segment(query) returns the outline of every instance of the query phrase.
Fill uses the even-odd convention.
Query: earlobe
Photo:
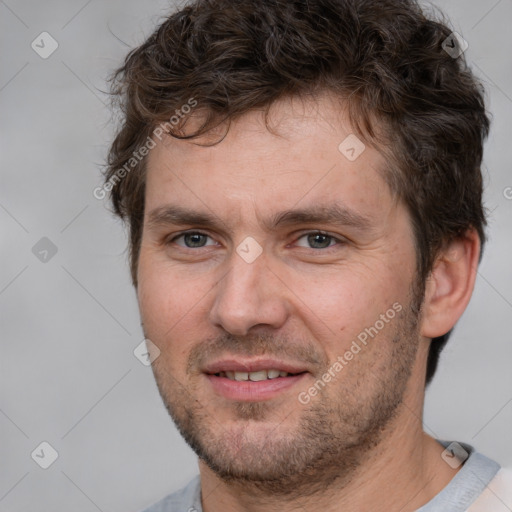
[[[476,277],[480,251],[480,239],[475,229],[469,229],[465,235],[454,240],[445,247],[438,256],[426,284],[421,331],[422,337],[433,338],[444,335],[453,327],[464,311],[471,297]]]

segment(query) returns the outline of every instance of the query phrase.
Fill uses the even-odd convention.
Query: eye
[[[342,243],[342,241],[326,233],[320,232],[310,232],[312,233],[307,233],[298,238],[296,245],[303,247],[306,247],[314,249],[325,249],[333,246]],[[304,239],[306,241],[299,242]]]
[[[187,232],[176,236],[167,243],[175,243],[181,247],[190,248],[199,248],[204,247],[208,245],[215,245],[215,242],[207,235],[203,233],[199,232]],[[213,243],[206,243],[209,238]]]

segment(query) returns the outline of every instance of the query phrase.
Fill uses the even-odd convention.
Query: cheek
[[[339,268],[314,276],[296,275],[287,277],[297,298],[296,305],[302,312],[303,321],[307,324],[309,329],[322,343],[327,351],[334,354],[346,349],[357,336],[367,328],[371,326],[397,302],[402,304],[406,296],[401,288],[402,284],[392,278],[389,273],[384,276],[384,268],[376,269],[366,265],[353,265]]]
[[[138,295],[140,313],[144,326],[145,336],[155,344],[160,350],[159,358],[155,361],[154,371],[160,375],[162,380],[169,380],[165,375],[174,376],[179,382],[184,382],[187,356],[193,344],[191,340],[198,339],[198,322],[194,320],[198,306],[193,307],[197,302],[188,296],[187,292],[172,286],[172,281],[168,277],[158,273],[141,273]]]
[[[139,281],[138,290],[138,303],[146,335],[163,346],[176,343],[175,339],[180,340],[180,344],[186,343],[186,339],[191,337],[198,324],[197,316],[204,307],[203,303],[208,297],[202,287],[198,279],[191,279],[176,271],[156,262],[152,262],[149,257],[141,257],[138,276]],[[184,330],[189,335],[184,337]]]

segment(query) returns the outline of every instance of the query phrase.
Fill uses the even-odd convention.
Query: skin
[[[138,298],[145,335],[161,350],[152,366],[162,399],[182,434],[199,455],[204,511],[313,510],[351,510],[414,511],[445,488],[456,472],[440,458],[444,448],[422,430],[426,359],[431,338],[447,332],[462,314],[472,294],[480,244],[474,231],[448,245],[438,258],[426,284],[421,314],[415,312],[412,286],[416,277],[414,239],[408,211],[392,194],[383,177],[387,162],[370,144],[355,161],[349,161],[337,148],[352,131],[343,107],[327,93],[314,100],[284,99],[273,105],[270,118],[274,134],[265,127],[262,112],[253,111],[234,121],[222,143],[209,147],[202,145],[216,139],[217,132],[189,142],[170,138],[159,141],[148,157],[144,227],[138,269]],[[307,372],[297,383],[269,399],[240,402],[218,394],[202,370],[206,364],[225,356],[246,360],[267,356],[302,365]],[[330,204],[335,202],[367,218],[367,227],[303,221],[271,228],[266,221],[280,211]],[[297,397],[311,388],[368,326],[373,326],[396,302],[403,308],[305,405]],[[218,225],[207,227],[193,223],[151,223],[151,213],[168,204],[212,215]],[[263,252],[250,264],[235,250],[250,235]],[[206,237],[178,237],[185,231],[202,232]],[[320,230],[335,238],[307,238]]]

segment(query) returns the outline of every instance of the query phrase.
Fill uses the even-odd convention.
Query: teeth
[[[262,370],[254,372],[235,372],[231,371],[219,372],[218,376],[229,378],[227,379],[238,381],[247,381],[249,380],[254,382],[261,381],[269,379],[274,379],[278,377],[286,377],[290,374],[288,372],[271,369],[269,370]]]
[[[249,379],[252,381],[258,381],[267,380],[267,375],[268,375],[266,370],[261,370],[263,371],[251,372],[249,374]]]

